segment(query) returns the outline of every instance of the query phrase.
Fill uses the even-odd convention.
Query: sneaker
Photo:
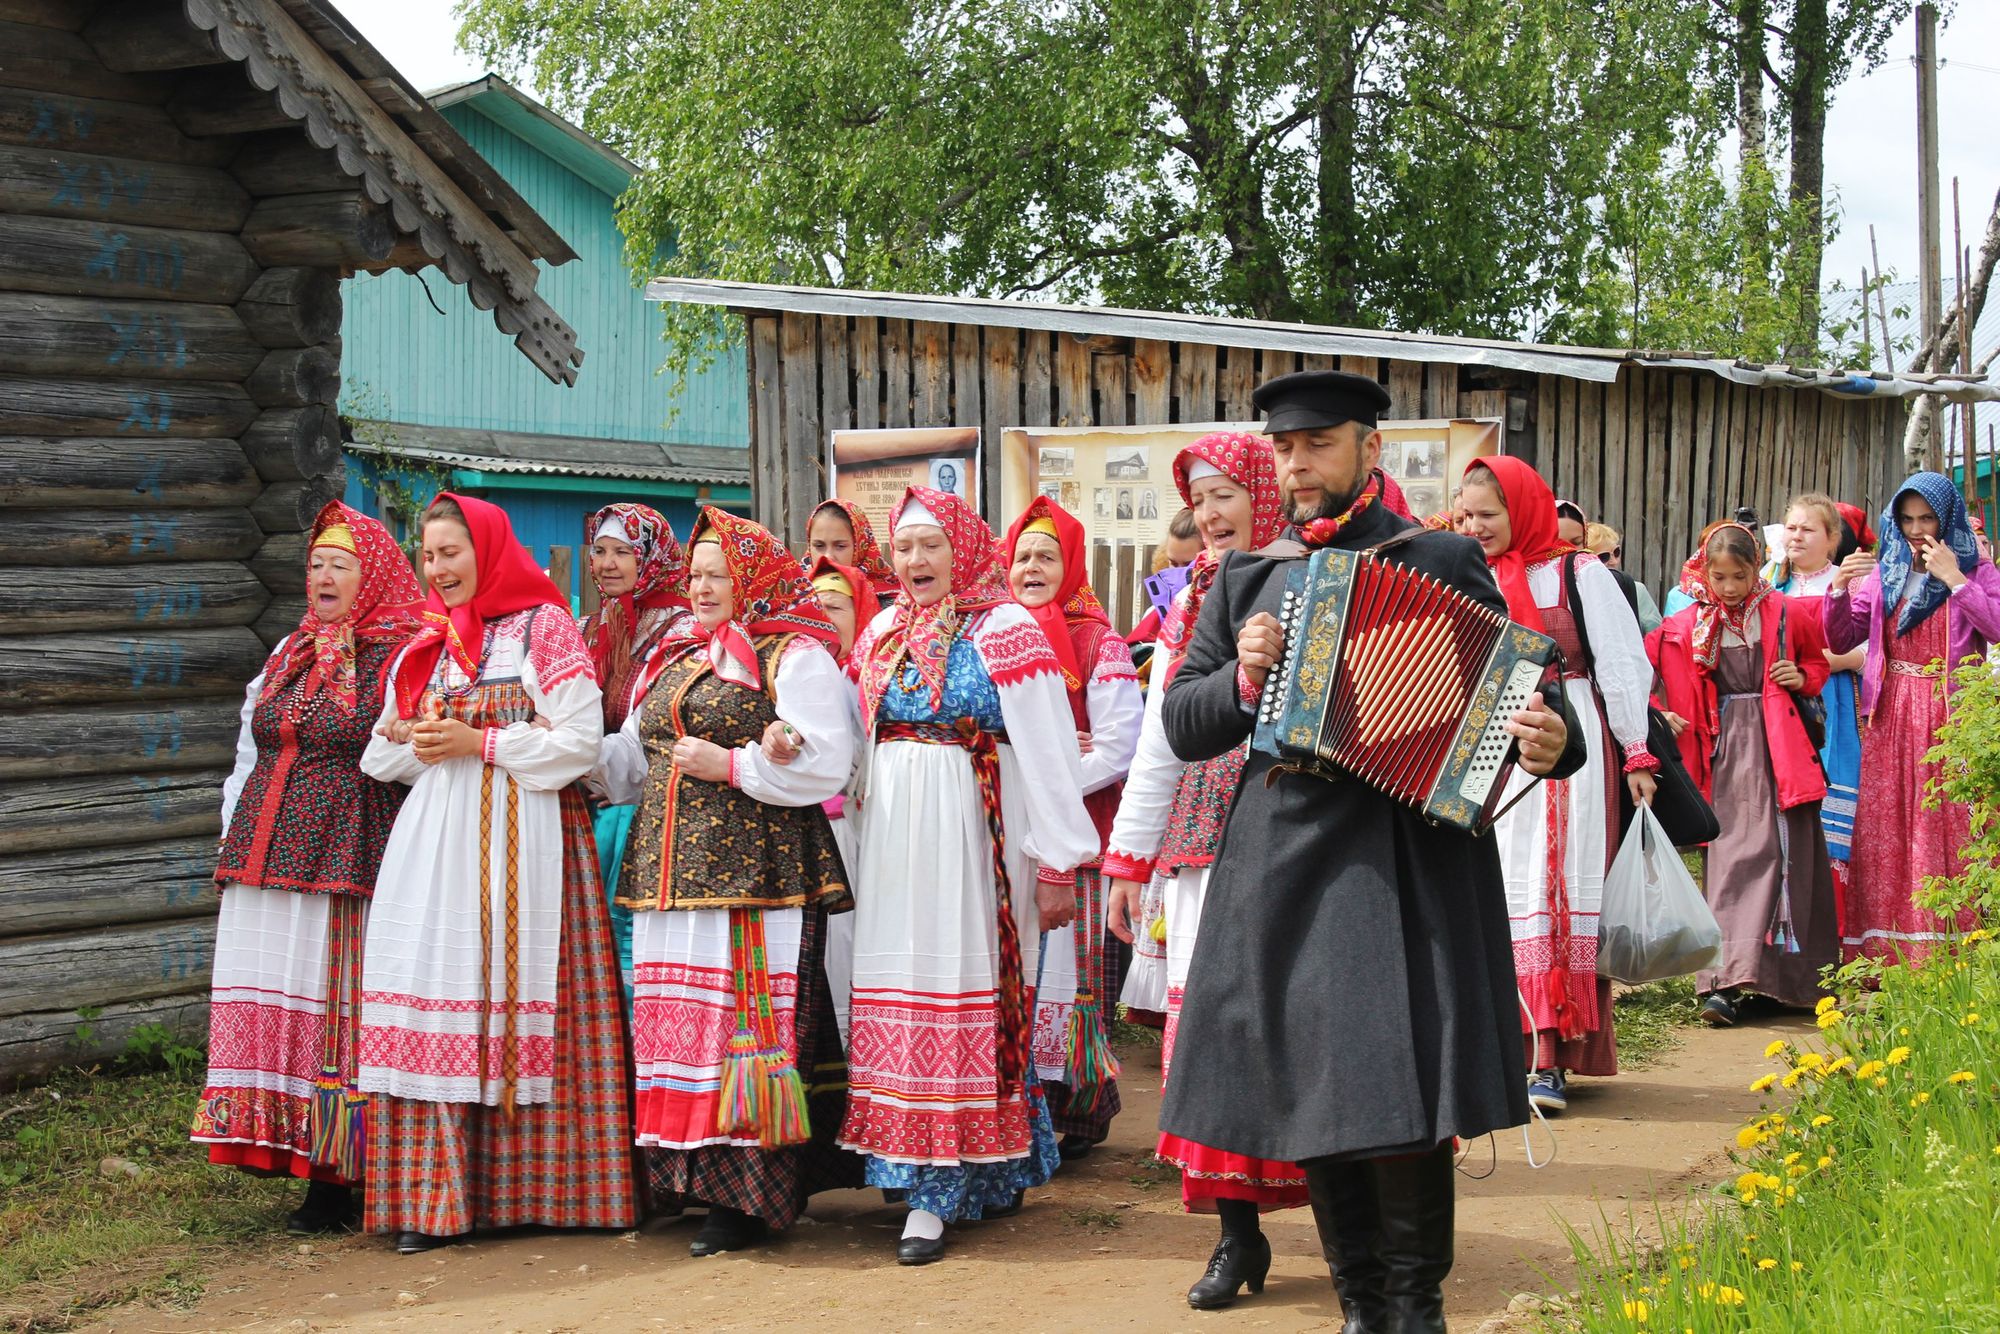
[[[1735,1025],[1738,1018],[1738,1005],[1735,998],[1722,992],[1714,992],[1705,998],[1698,1015],[1701,1022],[1713,1027],[1727,1027]]]
[[[1528,1084],[1528,1097],[1532,1106],[1539,1109],[1545,1114],[1560,1114],[1567,1109],[1566,1080],[1563,1071],[1551,1069],[1537,1072],[1530,1077]]]

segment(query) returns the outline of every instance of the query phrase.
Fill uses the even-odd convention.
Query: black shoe
[[[1385,1334],[1387,1316],[1383,1285],[1387,1274],[1378,1252],[1380,1224],[1373,1171],[1366,1161],[1317,1162],[1305,1168],[1309,1197],[1321,1243],[1344,1318],[1340,1334]]]
[[[1066,1161],[1076,1161],[1086,1158],[1094,1148],[1096,1142],[1079,1135],[1069,1134],[1063,1137],[1058,1146],[1060,1158]]]
[[[937,1238],[907,1237],[900,1239],[897,1248],[897,1261],[899,1265],[910,1266],[928,1265],[942,1258],[945,1251],[945,1244],[941,1235]]]
[[[764,1221],[734,1209],[717,1206],[711,1208],[703,1224],[692,1241],[689,1249],[691,1257],[699,1258],[747,1248],[763,1241],[768,1233]]]
[[[453,1236],[442,1236],[410,1231],[396,1233],[395,1248],[399,1254],[414,1255],[450,1245],[458,1239]]]
[[[1368,1160],[1373,1173],[1381,1226],[1379,1255],[1386,1270],[1383,1289],[1387,1311],[1385,1330],[1390,1334],[1446,1334],[1442,1285],[1453,1264],[1455,1191],[1452,1145],[1448,1142],[1421,1156]]]
[[[351,1186],[311,1181],[301,1206],[286,1217],[286,1232],[295,1235],[319,1235],[353,1230],[358,1220],[358,1211]]]
[[[1736,994],[1719,991],[1706,996],[1698,1015],[1701,1022],[1714,1027],[1731,1027],[1738,1021],[1740,999]]]
[[[981,1215],[982,1221],[1006,1218],[1019,1214],[1024,1204],[1025,1192],[1017,1190],[1009,1203],[998,1207],[986,1209]]]
[[[1228,1308],[1235,1300],[1241,1287],[1247,1286],[1251,1294],[1262,1293],[1272,1257],[1268,1240],[1260,1233],[1252,1240],[1225,1233],[1219,1240],[1204,1275],[1187,1292],[1187,1304],[1198,1311]]]

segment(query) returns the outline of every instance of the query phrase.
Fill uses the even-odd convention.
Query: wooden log
[[[753,473],[753,497],[756,521],[775,533],[783,532],[787,522],[783,489],[783,415],[781,385],[783,369],[780,351],[779,319],[773,315],[748,320],[751,450]]]
[[[229,767],[233,763],[240,722],[239,701],[219,700],[186,703],[176,708],[149,710],[126,705],[42,710],[9,716],[0,731],[0,780]],[[0,866],[0,935],[10,934],[6,921],[6,878]]]
[[[86,0],[0,0],[0,21],[49,27],[68,32],[76,32],[90,16],[90,7]]]
[[[0,1087],[9,1087],[39,1078],[63,1067],[87,1063],[121,1053],[138,1030],[164,1028],[179,1041],[198,1046],[205,1042],[208,1032],[209,993],[205,989],[158,998],[94,1007],[87,1021],[76,1010],[38,1011],[0,1019]]]
[[[0,436],[0,505],[10,508],[125,507],[212,507],[245,505],[259,495],[264,485],[234,440],[160,440],[142,442],[125,439]]]
[[[0,938],[47,932],[101,928],[113,925],[213,915],[220,901],[212,883],[217,850],[213,839],[185,838],[122,846],[34,853],[0,859]]]
[[[247,626],[112,636],[99,633],[0,636],[0,708],[13,709],[119,701],[159,700],[222,696],[239,698],[244,685],[259,672],[269,650]]]
[[[228,770],[220,768],[183,773],[106,775],[0,783],[0,855],[128,843],[219,833],[221,786]]]
[[[308,550],[306,536],[303,532],[273,534],[267,538],[247,563],[252,572],[274,593],[287,594],[303,593],[305,586],[305,562]]]
[[[268,487],[250,507],[250,513],[265,534],[308,530],[319,513],[327,503],[340,498],[344,488],[344,478],[338,474],[329,474],[303,481],[276,483]]]
[[[919,427],[952,426],[950,396],[950,326],[938,322],[912,321],[913,407],[912,425]]]
[[[127,631],[208,626],[244,626],[252,623],[267,604],[270,591],[243,564],[233,561],[199,561],[142,566],[0,565],[11,583],[0,590],[0,634],[46,634],[101,630]]]
[[[1022,423],[1018,365],[1022,332],[989,325],[983,332],[982,405],[983,410],[982,491],[991,512],[1001,513],[1003,467],[1002,432]]]
[[[269,648],[274,649],[279,642],[298,629],[306,611],[306,603],[303,595],[293,596],[274,596],[253,624],[253,628],[260,640]],[[595,586],[586,584],[587,589]]]
[[[113,157],[216,167],[227,163],[237,150],[234,139],[197,139],[184,135],[161,107],[0,87],[0,143],[37,146],[55,151],[95,153]]]
[[[297,122],[283,110],[274,91],[260,90],[236,71],[225,70],[186,76],[164,108],[185,134],[196,137],[237,135],[297,127]]]
[[[780,333],[782,362],[781,387],[783,410],[777,495],[781,497],[783,524],[773,531],[795,551],[804,550],[806,522],[813,505],[825,494],[821,480],[820,457],[825,437],[820,427],[817,348],[818,328],[816,319],[809,314],[787,313],[782,317]]]
[[[912,334],[910,320],[884,319],[882,333],[882,350],[884,381],[883,412],[882,427],[892,429],[909,427],[912,423],[913,394],[911,346]]]
[[[1400,420],[1421,419],[1423,406],[1424,363],[1391,359],[1388,364],[1387,387],[1392,400],[1388,413],[1389,418]],[[1546,405],[1546,411],[1553,414],[1554,404],[1551,399]]]
[[[267,482],[296,481],[328,475],[342,469],[342,455],[338,416],[327,406],[317,405],[302,408],[266,410],[241,434],[241,449],[258,474]]]
[[[170,71],[231,63],[212,33],[190,24],[180,4],[161,5],[155,0],[117,0],[98,9],[79,34],[93,48],[107,69],[123,73]]]
[[[229,165],[230,172],[244,189],[256,197],[293,195],[354,189],[356,179],[343,170],[335,153],[313,143],[309,137],[294,130],[265,131],[246,137]]]
[[[9,86],[21,89],[157,105],[167,94],[172,80],[162,75],[117,73],[105,67],[89,44],[76,33],[30,24],[0,21],[0,50],[6,53],[4,78]],[[237,83],[245,82],[239,73]]]
[[[1218,392],[1223,421],[1244,422],[1256,419],[1253,396],[1257,381],[1255,373],[1255,350],[1246,346],[1221,349],[1224,359],[1218,370]],[[1343,358],[1343,365],[1352,360],[1360,365],[1360,372],[1374,377],[1376,358]]]
[[[850,336],[854,424],[857,429],[872,430],[881,427],[882,396],[880,319],[870,316],[857,316],[853,318]]]
[[[294,348],[324,343],[339,336],[342,316],[342,301],[338,277],[328,270],[300,267],[279,267],[265,270],[236,304],[236,312],[253,338],[267,348]]]
[[[212,167],[182,165],[49,150],[43,146],[0,146],[0,195],[9,201],[9,212],[203,231],[235,232],[250,211],[250,197],[227,173]]]
[[[38,376],[0,375],[0,426],[14,433],[74,436],[179,437],[231,437],[244,430],[257,416],[256,406],[238,385],[224,382],[57,378]]]
[[[1022,424],[1029,426],[1047,426],[1055,424],[1053,401],[1053,356],[1051,334],[1042,330],[1024,330],[1021,364],[1022,398]]]
[[[389,256],[398,235],[389,211],[356,190],[264,198],[256,202],[242,228],[241,239],[252,257],[263,266],[303,266],[347,270],[362,268]]]
[[[73,567],[92,565],[171,561],[240,560],[254,553],[265,537],[246,509],[226,508],[201,510],[151,510],[140,512],[113,510],[34,510],[11,516],[0,528],[0,565]]]
[[[1176,379],[1176,395],[1179,401],[1179,420],[1188,423],[1205,423],[1217,420],[1217,349],[1211,344],[1181,343],[1178,349]]]
[[[215,921],[197,918],[18,938],[0,942],[0,1016],[83,1008],[172,994],[206,991],[212,961]]]
[[[1056,425],[1073,427],[1099,424],[1096,419],[1092,390],[1092,358],[1088,346],[1073,335],[1065,332],[1055,334],[1054,384]]]
[[[257,276],[258,268],[240,241],[231,235],[25,216],[0,212],[0,289],[76,296],[161,298],[170,300],[233,303]]]
[[[1171,420],[1173,358],[1171,342],[1163,340],[1135,339],[1129,380],[1132,394],[1134,423],[1144,425],[1165,423]]]
[[[239,381],[256,370],[266,355],[232,308],[224,305],[167,301],[125,300],[0,292],[0,371],[39,375],[80,376],[114,375],[150,378]]]
[[[1127,357],[1110,354],[1090,355],[1090,362],[1098,426],[1123,426],[1129,424],[1127,376],[1129,361]]]
[[[318,404],[332,404],[337,400],[341,382],[338,353],[326,345],[270,350],[244,385],[254,402],[265,408],[287,408]]]

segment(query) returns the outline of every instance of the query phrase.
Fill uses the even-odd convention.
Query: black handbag
[[[1658,762],[1652,810],[1670,839],[1677,848],[1705,844],[1720,836],[1721,826],[1712,806],[1702,795],[1682,760],[1678,743],[1661,710],[1649,703],[1647,747]],[[1573,554],[1562,558],[1568,605],[1582,646],[1586,669],[1595,680],[1595,662],[1576,585],[1575,558]],[[1621,796],[1621,836],[1635,813],[1628,797]]]

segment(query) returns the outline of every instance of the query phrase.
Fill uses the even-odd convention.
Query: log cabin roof
[[[558,265],[576,259],[575,252],[327,0],[182,0],[185,15],[196,28],[212,33],[223,53],[240,64],[254,87],[273,92],[279,105],[319,147],[332,150],[344,172],[358,179],[371,199],[387,207],[397,227],[481,309],[493,311],[495,323],[550,380],[571,385],[584,358],[573,329],[536,293],[537,259]]]
[[[1271,348],[1306,354],[1385,357],[1555,375],[1610,384],[1625,364],[1700,370],[1752,387],[1820,390],[1846,397],[1907,397],[1930,392],[1960,402],[2000,402],[2000,387],[1981,375],[1925,374],[1807,368],[1757,363],[1709,352],[1577,347],[1149,311],[1030,302],[736,282],[668,276],[653,279],[646,287],[646,299],[726,307],[739,313],[784,312],[893,318],[1159,340],[1236,347]]]
[[[430,90],[426,95],[435,109],[467,104],[614,199],[624,193],[640,168],[615,150],[500,77],[489,73],[477,79]]]

